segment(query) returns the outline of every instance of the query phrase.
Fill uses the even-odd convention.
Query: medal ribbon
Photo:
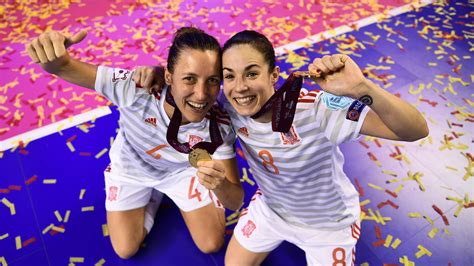
[[[252,119],[256,119],[264,114],[272,107],[272,130],[276,132],[281,132],[285,133],[289,131],[293,122],[294,117],[295,113],[296,107],[302,86],[303,81],[303,77],[295,75],[295,73],[291,73],[290,75],[284,83],[267,101],[258,112],[251,117]]]
[[[192,149],[200,148],[205,149],[208,153],[213,154],[215,151],[223,142],[218,126],[216,117],[216,113],[211,107],[210,112],[210,122],[209,131],[211,142],[200,142],[196,144],[191,148],[189,145],[189,142],[182,143],[178,141],[178,135],[179,129],[181,125],[182,119],[182,114],[176,105],[174,100],[170,92],[170,87],[168,87],[166,94],[166,102],[175,108],[168,127],[167,133],[166,137],[168,142],[173,148],[179,152],[184,153],[190,153]]]

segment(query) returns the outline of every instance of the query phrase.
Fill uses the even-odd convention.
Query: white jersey
[[[170,120],[164,109],[165,97],[151,95],[144,89],[137,89],[132,77],[133,72],[128,70],[98,66],[97,75],[95,86],[95,90],[119,107],[120,115],[120,130],[111,148],[110,155],[112,171],[118,170],[123,175],[135,177],[140,176],[146,176],[157,179],[163,179],[171,172],[181,171],[192,166],[188,163],[188,155],[179,152],[169,145],[166,139],[166,134]],[[234,142],[236,137],[230,125],[229,117],[216,103],[212,108],[216,111],[219,128],[223,142],[212,155],[213,159],[221,160],[235,157]],[[188,142],[191,146],[201,141],[210,141],[209,128],[209,114],[199,123],[189,123],[181,126],[178,135],[178,142]],[[166,95],[167,88],[163,88],[162,95]]]
[[[220,101],[231,117],[232,124],[238,136],[253,175],[264,195],[263,199],[271,209],[287,222],[295,225],[330,230],[336,230],[350,226],[359,218],[360,212],[358,193],[343,171],[344,158],[337,145],[345,141],[357,138],[368,110],[363,104],[346,97],[339,97],[323,92],[307,91],[301,95],[297,105],[293,125],[288,133],[273,132],[271,123],[260,123],[248,117],[240,116],[232,107],[225,97],[220,97]]]

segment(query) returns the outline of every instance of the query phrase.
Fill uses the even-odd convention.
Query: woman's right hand
[[[138,66],[134,71],[132,78],[135,83],[140,87],[147,89],[148,93],[152,94],[156,96],[162,90],[165,85],[164,78],[164,68],[161,66],[152,67],[150,66]]]
[[[26,49],[30,57],[34,63],[40,63],[43,68],[47,71],[54,74],[61,70],[61,68],[68,64],[71,59],[66,49],[72,45],[79,43],[86,37],[87,33],[84,29],[71,37],[67,37],[58,31],[53,31],[44,33],[33,39],[33,40],[26,44]]]

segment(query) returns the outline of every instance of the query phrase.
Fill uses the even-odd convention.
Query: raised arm
[[[82,41],[86,37],[87,33],[86,31],[81,31],[73,36],[71,37],[65,37],[62,33],[55,31],[44,33],[34,39],[26,45],[26,49],[30,57],[34,63],[39,63],[43,69],[52,74],[56,75],[65,80],[74,84],[90,89],[94,89],[97,70],[97,66],[76,60],[70,57],[67,51],[67,48]]]
[[[361,134],[395,140],[410,141],[414,141],[426,137],[429,132],[426,121],[418,110],[410,104],[386,91],[368,79],[364,77],[360,69],[352,59],[345,55],[338,54],[315,59],[309,67],[310,72],[322,77],[314,79],[323,90],[335,95],[350,97],[354,99],[360,99],[364,102],[370,103],[371,110],[369,111],[361,129]]]

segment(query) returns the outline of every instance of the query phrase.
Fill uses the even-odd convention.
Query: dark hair
[[[247,44],[254,48],[263,55],[264,59],[269,65],[269,72],[272,72],[274,69],[276,64],[275,61],[275,52],[273,47],[270,41],[262,34],[255,31],[249,30],[245,30],[236,34],[226,41],[223,48],[223,53],[228,49],[236,45]]]
[[[183,27],[178,29],[174,36],[172,45],[171,45],[168,56],[167,65],[168,71],[172,73],[174,72],[174,67],[177,61],[182,50],[187,49],[185,48],[195,49],[203,51],[209,50],[218,52],[219,59],[221,57],[222,51],[220,46],[217,40],[212,36],[206,33],[202,30],[194,27]]]

